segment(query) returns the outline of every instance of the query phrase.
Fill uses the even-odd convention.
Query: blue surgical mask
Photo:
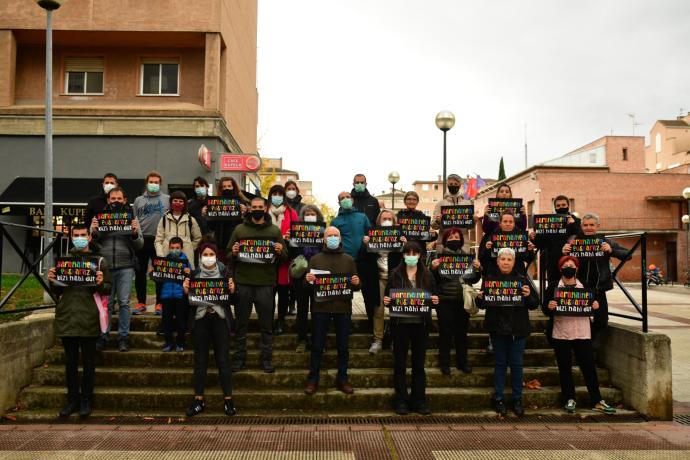
[[[207,192],[207,191],[206,187],[198,187],[196,188],[195,189],[195,194],[200,197],[202,197],[206,196]]]
[[[85,249],[88,245],[88,237],[73,237],[72,239],[72,243],[75,248],[79,250],[81,250]]]
[[[282,205],[284,200],[283,196],[279,195],[273,195],[271,198],[271,202],[274,206],[278,207]]]
[[[160,190],[160,184],[154,183],[147,183],[147,191],[150,193],[158,193]]]
[[[345,198],[340,201],[340,204],[343,209],[351,209],[353,205],[353,200],[350,198]]]
[[[329,249],[334,250],[339,248],[340,244],[340,237],[338,236],[328,236],[326,239],[326,244]]]
[[[359,183],[355,183],[357,184],[354,184],[354,188],[355,192],[361,193],[365,191],[366,189],[366,184]]]
[[[404,260],[406,265],[409,266],[415,266],[418,264],[419,256],[417,255],[404,255]]]
[[[182,252],[182,250],[180,249],[170,249],[169,254],[171,256],[174,258],[179,258]]]

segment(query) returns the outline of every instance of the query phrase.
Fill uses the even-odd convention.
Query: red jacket
[[[284,235],[289,231],[292,223],[297,222],[299,218],[295,210],[290,207],[286,207],[283,219],[280,226],[281,234]],[[289,285],[291,280],[290,281],[289,272],[290,260],[287,261],[281,264],[278,268],[278,285]],[[284,247],[282,251],[287,251],[288,247]],[[269,212],[269,213],[273,219],[273,215]]]

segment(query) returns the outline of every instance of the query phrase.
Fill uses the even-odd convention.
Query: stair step
[[[148,386],[191,388],[193,375],[192,368],[147,368],[143,373],[141,369],[122,367],[97,368],[96,377],[96,386],[106,385],[115,386],[150,387]],[[233,375],[232,382],[234,388],[301,388],[307,376],[307,371],[302,369],[279,369],[273,374],[267,374],[257,369],[246,369]],[[454,369],[450,376],[443,375],[438,368],[426,369],[427,387],[491,387],[493,383],[493,367],[476,367],[471,374],[464,374]],[[393,388],[393,369],[373,369],[352,369],[348,371],[349,380],[356,388]],[[35,368],[32,381],[36,384],[57,386],[65,385],[64,367],[57,365]],[[558,367],[548,367],[528,367],[524,369],[524,381],[538,379],[543,386],[559,386]],[[335,383],[336,370],[324,370],[321,374],[321,384],[331,388]],[[219,387],[218,374],[216,368],[210,368],[207,380],[207,388]],[[573,367],[573,374],[576,385],[583,385],[584,381],[578,369]],[[608,371],[600,369],[598,373],[600,385],[608,382]]]
[[[268,407],[277,412],[288,410],[306,410],[351,411],[356,410],[385,411],[390,409],[394,391],[388,388],[355,389],[354,395],[345,395],[331,387],[322,386],[313,396],[305,396],[301,389],[238,389],[232,393],[237,406],[242,409],[260,409]],[[94,407],[103,410],[111,409],[121,411],[137,408],[142,411],[154,411],[163,408],[184,410],[191,401],[192,395],[191,388],[147,387],[96,387],[94,397]],[[493,388],[483,387],[458,388],[453,387],[427,388],[427,400],[430,406],[450,411],[482,410],[490,407]],[[50,386],[27,387],[20,397],[20,407],[30,409],[57,408],[64,404],[66,391],[64,387]],[[560,405],[560,387],[543,387],[539,390],[524,390],[523,401],[527,407],[548,407]],[[207,406],[222,407],[222,395],[219,389],[209,388],[206,394]],[[601,387],[602,396],[611,404],[616,405],[623,399],[618,389]],[[589,403],[586,388],[577,386],[577,400],[581,407],[587,407]],[[509,389],[506,396],[509,400]]]

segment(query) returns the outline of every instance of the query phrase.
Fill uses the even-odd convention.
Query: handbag
[[[475,289],[470,285],[461,281],[463,293],[463,306],[466,312],[471,316],[476,315],[479,310],[476,304],[477,293]]]

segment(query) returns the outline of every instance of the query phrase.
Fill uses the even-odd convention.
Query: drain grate
[[[680,415],[674,415],[673,420],[677,423],[690,426],[690,414],[684,414]]]

